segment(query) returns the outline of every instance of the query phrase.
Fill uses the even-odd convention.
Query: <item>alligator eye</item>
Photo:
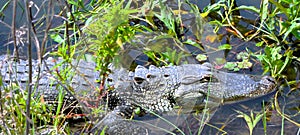
[[[209,76],[204,76],[206,77],[201,78],[201,82],[207,82],[211,79],[210,78]]]
[[[142,84],[142,83],[145,79],[138,77],[134,77],[134,81],[138,84]]]
[[[171,75],[167,74],[164,74],[164,77],[169,77]]]
[[[200,81],[203,82],[216,82],[219,80],[212,75],[206,75],[202,77]]]

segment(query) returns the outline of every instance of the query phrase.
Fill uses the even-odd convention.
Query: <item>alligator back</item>
[[[77,113],[81,113],[83,109],[87,113],[90,111],[87,104],[91,104],[95,105],[96,100],[97,96],[96,95],[99,84],[95,81],[99,79],[99,74],[95,70],[95,63],[82,60],[78,61],[73,61],[69,66],[60,59],[55,59],[51,57],[43,61],[39,66],[37,60],[32,60],[32,74],[33,80],[32,84],[34,93],[33,96],[39,98],[44,101],[49,105],[54,105],[53,111],[55,111],[58,104],[57,102],[60,91],[64,94],[64,100],[63,107],[64,113],[68,113],[70,112]],[[28,60],[24,60],[14,61],[13,58],[9,56],[1,55],[0,57],[1,65],[0,63],[2,81],[5,87],[10,88],[14,85],[18,87],[18,91],[22,92],[26,91],[28,85],[29,69]],[[62,76],[64,71],[68,76]],[[82,106],[77,105],[79,101]],[[85,107],[84,109],[81,107]]]

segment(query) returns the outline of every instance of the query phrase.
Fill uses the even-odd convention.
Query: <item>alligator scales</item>
[[[112,82],[108,83],[114,86],[115,90],[110,95],[113,102],[109,105],[115,106],[114,110],[99,122],[95,127],[95,129],[102,129],[106,124],[107,128],[107,133],[112,134],[140,134],[142,133],[149,134],[148,127],[140,123],[124,121],[124,117],[129,118],[133,109],[137,107],[142,107],[148,111],[160,114],[172,110],[174,105],[189,106],[193,105],[196,106],[200,104],[204,105],[204,103],[208,96],[213,99],[226,100],[233,100],[237,98],[242,99],[263,95],[272,91],[276,84],[273,78],[266,76],[259,79],[242,74],[230,73],[214,70],[210,64],[206,63],[204,64],[187,64],[179,66],[157,67],[152,65],[147,68],[141,66],[137,66],[134,72],[126,72],[126,70],[112,70],[116,72],[110,75]],[[133,128],[129,130],[124,125],[128,125]],[[194,103],[189,101],[201,101]]]
[[[99,121],[91,131],[103,130],[106,125],[106,133],[111,134],[147,134],[151,132],[148,128],[139,124],[125,120],[130,117],[134,109],[140,107],[147,112],[151,111],[159,114],[170,111],[175,105],[188,106],[190,101],[198,100],[197,105],[205,103],[208,95],[209,98],[223,100],[233,100],[238,97],[238,99],[263,95],[272,91],[276,84],[273,78],[266,76],[259,79],[254,78],[247,75],[226,72],[214,70],[210,64],[207,63],[203,64],[188,64],[177,66],[157,67],[152,65],[147,68],[141,66],[137,66],[133,73],[124,69],[113,69],[106,82],[108,85],[113,86],[113,90],[109,91],[106,97],[102,100],[110,109],[106,116]],[[72,78],[66,81],[71,86],[72,90],[77,95],[74,97],[71,92],[64,97],[68,104],[74,103],[78,103],[78,100],[95,97],[83,97],[89,95],[94,95],[99,84],[95,82],[98,78],[98,74],[95,70],[95,63],[80,60],[74,63],[72,71],[76,74]],[[53,66],[61,61],[49,58],[42,63],[41,72],[38,80],[37,70],[37,62],[33,61],[34,71],[34,82],[39,80],[36,95],[43,94],[45,101],[56,101],[58,93],[57,86],[60,83],[54,80],[52,74],[57,72]],[[28,76],[28,66],[27,61],[22,60],[18,63],[7,59],[5,56],[1,56],[1,75],[6,86],[12,83],[18,83],[21,89],[25,89]],[[80,94],[84,92],[89,92],[89,94]]]

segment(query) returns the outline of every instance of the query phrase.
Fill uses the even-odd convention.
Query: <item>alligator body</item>
[[[60,59],[55,59],[51,57],[45,60],[38,66],[38,60],[32,60],[32,80],[33,80],[31,84],[34,92],[34,97],[39,98],[44,101],[48,104],[54,106],[52,111],[56,111],[57,102],[60,91],[64,94],[64,99],[63,108],[65,113],[71,112],[78,113],[83,113],[81,107],[79,107],[78,102],[83,103],[85,99],[93,100],[93,97],[89,95],[96,95],[92,92],[96,92],[96,88],[99,84],[95,81],[99,79],[99,73],[95,71],[95,63],[82,60],[78,61],[73,61],[71,67],[70,65],[68,70],[63,68],[67,68],[66,63],[62,64],[64,62]],[[28,77],[29,69],[28,60],[24,60],[20,59],[18,62],[14,61],[12,57],[5,55],[0,55],[0,62],[1,76],[3,83],[4,87],[8,87],[10,89],[20,90],[23,92],[27,90],[26,89],[28,84]],[[68,77],[62,76],[61,72],[67,72],[64,74],[68,74]],[[18,86],[17,89],[13,88],[13,86]],[[85,111],[88,111],[89,109],[85,107]],[[61,78],[56,78],[57,75]],[[90,94],[86,94],[87,91]],[[73,95],[76,94],[76,96]]]
[[[110,76],[114,82],[111,82],[115,89],[110,95],[114,100],[110,105],[115,109],[110,113],[97,124],[93,130],[99,129],[103,130],[106,125],[107,134],[166,134],[166,132],[161,130],[160,131],[150,126],[158,123],[151,121],[140,123],[137,121],[128,121],[128,119],[136,108],[140,107],[148,112],[158,114],[171,121],[176,122],[185,120],[187,116],[173,118],[171,117],[177,113],[172,112],[174,106],[189,107],[193,109],[193,107],[204,107],[205,103],[211,102],[215,103],[225,101],[230,101],[236,99],[243,99],[263,95],[273,90],[276,84],[273,78],[265,76],[260,79],[241,74],[221,72],[223,71],[214,70],[210,64],[207,63],[203,64],[187,64],[179,66],[157,67],[152,65],[148,68],[141,66],[137,66],[134,72],[118,71]],[[172,127],[169,127],[167,131],[171,131]],[[171,111],[173,115],[169,115]]]
[[[102,103],[108,104],[109,112],[95,126],[91,131],[94,132],[105,129],[107,134],[147,134],[151,133],[155,134],[163,132],[156,132],[154,128],[150,128],[136,121],[128,120],[137,108],[141,108],[143,112],[151,112],[163,116],[168,117],[168,120],[175,122],[179,120],[171,115],[166,114],[166,112],[173,112],[174,106],[193,107],[197,106],[202,106],[206,103],[211,102],[216,103],[228,100],[233,100],[237,98],[242,99],[263,95],[270,92],[274,88],[276,84],[273,78],[267,76],[257,79],[251,77],[247,75],[232,73],[228,73],[212,69],[211,64],[187,64],[179,66],[158,67],[152,66],[148,68],[141,66],[137,66],[133,73],[124,69],[112,69],[113,72],[107,80],[107,84],[113,87],[113,90],[109,91]],[[57,86],[63,85],[63,90],[67,90],[64,100],[67,101],[67,105],[72,104],[82,103],[86,101],[85,99],[92,99],[97,97],[95,93],[99,84],[95,80],[99,79],[98,74],[95,70],[95,64],[91,62],[81,61],[72,62],[73,68],[68,71],[75,73],[72,78],[67,78],[64,83],[59,82],[54,78],[53,74],[58,73],[62,66],[54,67],[62,61],[49,58],[41,65],[40,75],[37,75],[37,61],[33,61],[34,70],[33,75],[35,83],[39,79],[36,95],[43,95],[45,101],[52,102],[56,100],[59,91]],[[19,63],[6,59],[7,57],[1,56],[1,74],[4,85],[9,85],[12,83],[19,83],[21,89],[25,89],[28,76],[28,66],[27,61],[21,60]],[[76,92],[76,96],[72,95]],[[186,120],[186,117],[181,118]]]

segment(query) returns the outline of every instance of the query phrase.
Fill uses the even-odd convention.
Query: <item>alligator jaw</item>
[[[200,92],[204,90],[196,89],[189,89],[186,87],[184,87],[188,89],[183,90],[183,87],[179,87],[174,93],[174,98],[177,105],[181,108],[185,110],[189,109],[190,110],[202,110],[206,104],[209,107],[215,107],[217,106],[222,102],[223,98],[210,96],[208,98],[207,95],[209,93]]]

